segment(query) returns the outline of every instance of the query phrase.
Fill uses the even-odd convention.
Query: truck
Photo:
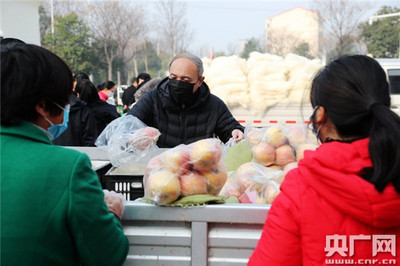
[[[271,205],[267,204],[245,204],[241,203],[211,204],[187,208],[159,206],[147,203],[138,198],[126,201],[126,208],[122,218],[122,223],[124,231],[130,242],[130,249],[125,265],[189,265],[193,266],[212,265],[246,265],[249,258],[261,235],[264,223]],[[280,105],[278,104],[267,110],[265,116],[255,117],[250,111],[243,108],[231,110],[238,120],[245,125],[261,127],[277,124],[302,124],[307,123],[312,111],[310,106],[299,104]],[[379,60],[386,72],[391,85],[392,101],[392,110],[399,113],[400,107],[400,90],[399,86],[400,70],[400,60]],[[80,147],[80,151],[87,153],[91,159],[93,167],[98,173],[102,172],[102,181],[114,175],[109,163],[107,154],[98,148],[88,147]],[[140,182],[131,182],[127,181],[117,182],[110,187],[106,185],[107,189],[122,192],[128,199],[130,190],[135,189],[141,186]]]

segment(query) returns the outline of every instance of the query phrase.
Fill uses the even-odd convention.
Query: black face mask
[[[191,101],[194,97],[193,90],[195,83],[183,82],[178,80],[170,79],[169,78],[168,85],[172,98],[178,103],[187,103]]]

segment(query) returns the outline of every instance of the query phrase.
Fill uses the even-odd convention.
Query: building
[[[320,24],[319,16],[317,12],[312,10],[300,7],[296,7],[291,9],[290,9],[266,19],[266,48],[268,52],[284,56],[285,55],[291,52],[297,47],[302,44],[307,43],[309,48],[309,54],[314,57],[318,57],[320,48],[319,46],[320,38],[322,31],[322,27]]]
[[[0,25],[0,37],[5,38],[16,38],[28,43],[40,45],[39,9],[40,1],[27,1],[19,0],[15,1],[5,0],[0,0],[0,8],[1,12]]]

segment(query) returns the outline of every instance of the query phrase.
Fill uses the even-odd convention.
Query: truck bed
[[[270,205],[242,204],[218,204],[187,208],[173,207],[162,207],[138,201],[131,201],[127,203],[122,221],[122,225],[130,243],[130,250],[125,265],[163,265],[177,266],[184,265],[199,266],[246,265],[248,260],[260,237],[262,230]]]

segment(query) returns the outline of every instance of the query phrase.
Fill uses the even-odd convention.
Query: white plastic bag
[[[121,164],[133,161],[138,161],[149,153],[158,149],[156,143],[161,133],[155,128],[146,126],[145,124],[136,117],[131,115],[126,115],[114,120],[107,126],[99,136],[95,143],[96,146],[104,149],[107,151],[110,161],[114,167],[119,167]]]

